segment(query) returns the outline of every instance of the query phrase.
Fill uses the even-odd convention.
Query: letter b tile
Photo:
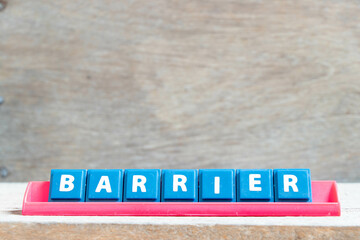
[[[237,200],[241,202],[274,202],[273,185],[273,171],[270,169],[237,169]]]
[[[161,201],[166,202],[198,202],[198,170],[173,170],[162,170],[162,192]]]
[[[85,202],[85,193],[86,173],[87,171],[83,169],[73,170],[75,169],[52,169],[51,172],[50,181],[49,198],[49,202]]]
[[[124,202],[160,202],[160,173],[161,173],[160,169],[126,169],[124,173],[125,173],[124,184]]]

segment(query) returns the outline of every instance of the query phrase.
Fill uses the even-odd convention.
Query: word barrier
[[[50,183],[48,199],[49,202],[275,202],[312,202],[310,169],[214,169],[202,169],[198,170],[190,169],[185,170],[177,169],[125,169],[92,170],[78,169],[56,169],[51,171]]]

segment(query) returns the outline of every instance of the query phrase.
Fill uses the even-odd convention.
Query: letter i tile
[[[199,169],[199,202],[236,202],[235,177],[235,169]]]

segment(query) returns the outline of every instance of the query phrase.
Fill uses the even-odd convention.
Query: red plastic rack
[[[44,182],[29,182],[25,194],[23,203],[22,214],[27,215],[67,216],[227,216],[231,217],[238,216],[340,216],[340,204],[338,198],[336,181],[312,181],[312,194],[313,202],[309,203],[289,202],[273,202],[269,203],[253,202],[210,202],[198,202],[194,203],[184,202],[103,202],[48,202],[49,186],[49,181]]]

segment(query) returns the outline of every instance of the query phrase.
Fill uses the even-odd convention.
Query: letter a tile
[[[95,169],[93,170],[88,170],[87,176],[86,197],[86,201],[100,201],[105,202],[109,201],[122,202],[122,187],[123,183],[122,178],[122,169],[113,169],[105,170]]]

